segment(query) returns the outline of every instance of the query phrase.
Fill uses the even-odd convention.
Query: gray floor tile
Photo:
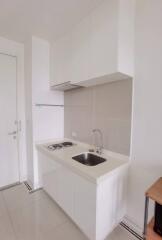
[[[56,230],[54,235],[54,239],[61,240],[88,240],[88,239],[73,223],[69,221],[69,222],[66,223],[61,226],[59,226]]]
[[[0,222],[0,239],[3,240],[16,240],[16,236],[13,229],[12,224],[11,225],[10,221],[8,217],[3,217],[3,220],[1,217]]]
[[[135,237],[130,233],[120,226],[119,226],[105,239],[108,240],[137,240],[137,238]]]
[[[29,193],[23,184],[1,192],[0,193],[0,240],[65,240],[88,240],[85,236],[58,206],[43,190],[30,194]],[[104,240],[136,240],[136,238],[120,226],[119,226]]]
[[[52,234],[54,233],[54,229],[58,226],[64,223],[69,220],[69,219],[57,205],[47,196],[42,198],[32,201],[27,206],[22,208],[17,208],[13,211],[10,212],[10,217],[11,217],[14,229],[19,240],[33,240],[42,239],[43,236],[45,238],[44,239],[48,240],[47,235],[46,237],[44,233],[53,235]]]
[[[46,194],[42,191],[35,192],[34,194],[29,194],[29,193],[25,185],[24,184],[20,184],[22,185],[19,185],[9,189],[3,191],[3,196],[9,210],[9,211],[13,211],[17,209],[24,208],[25,208],[33,201],[37,200],[41,198],[46,197]]]

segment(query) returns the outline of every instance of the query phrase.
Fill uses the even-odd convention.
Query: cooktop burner
[[[47,146],[48,149],[52,151],[57,150],[64,148],[70,147],[76,144],[72,143],[73,142],[61,142],[63,143],[52,144]]]

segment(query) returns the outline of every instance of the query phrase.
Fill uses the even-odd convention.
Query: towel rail
[[[64,107],[64,105],[54,104],[35,104],[35,106],[40,107]]]

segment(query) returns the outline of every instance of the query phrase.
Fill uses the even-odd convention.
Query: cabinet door
[[[51,85],[56,85],[61,84],[66,82],[71,81],[71,63],[72,59],[71,54],[71,34],[69,34],[67,35],[61,39],[60,39],[53,44],[51,52]]]
[[[75,174],[74,174],[66,168],[59,163],[53,159],[49,158],[43,154],[39,152],[39,180],[41,184],[40,184],[44,189],[60,206],[69,216],[73,218],[74,206],[74,190]]]
[[[59,170],[58,173],[58,202],[59,204],[70,217],[73,218],[74,212],[74,190],[75,174],[74,174],[66,168],[62,166]]]
[[[91,48],[91,30],[92,32],[91,18],[89,17],[87,17],[75,28],[72,34],[72,82],[75,83],[79,83],[80,81],[84,81],[89,79],[90,77],[89,72],[90,74],[91,61],[90,63],[91,57],[90,58]]]
[[[39,178],[40,186],[43,187],[46,192],[57,202],[58,202],[58,168],[59,170],[61,165],[57,163],[57,162],[52,159],[51,159],[45,155],[39,152],[38,151],[38,155],[39,161],[38,159],[39,174]]]
[[[77,175],[75,178],[75,194],[74,213],[74,221],[76,222],[83,232],[85,232],[87,236],[91,239],[95,239],[96,225],[96,185]]]
[[[116,72],[117,68],[117,54],[118,44],[117,40],[118,20],[117,13],[118,15],[118,1],[116,0],[111,0],[106,2],[105,2],[95,10],[92,14],[92,22],[91,51],[92,51],[90,55],[91,57],[91,64],[92,62],[91,71],[91,77],[93,78],[109,74]]]

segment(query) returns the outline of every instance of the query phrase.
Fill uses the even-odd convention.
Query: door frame
[[[20,43],[19,43],[0,37],[0,53],[6,55],[13,56],[11,57],[16,57],[16,66],[17,80],[16,78],[17,87],[16,85],[17,91],[17,111],[18,131],[17,137],[18,139],[18,153],[19,173],[19,181],[22,182],[26,180],[27,178],[27,164],[26,151],[26,147],[25,118],[25,91],[24,70],[24,45]]]

